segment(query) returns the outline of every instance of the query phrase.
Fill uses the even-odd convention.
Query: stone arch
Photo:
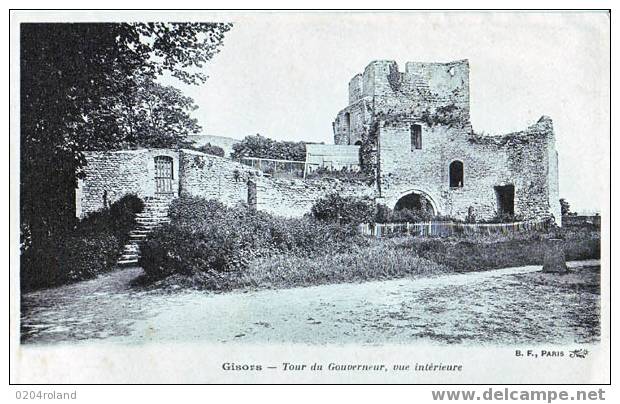
[[[409,189],[400,193],[392,199],[390,205],[392,209],[396,210],[399,205],[399,202],[403,202],[407,199],[414,200],[417,198],[426,201],[433,211],[433,215],[438,215],[439,211],[438,206],[434,199],[426,192],[422,190],[418,189]]]

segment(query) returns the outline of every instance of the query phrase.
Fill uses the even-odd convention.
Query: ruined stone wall
[[[357,74],[350,80],[349,85],[349,105],[353,104],[362,99],[363,93],[363,77],[361,74]]]
[[[309,212],[316,201],[330,194],[336,193],[342,196],[363,197],[375,198],[375,188],[362,182],[352,182],[329,178],[324,178],[308,180],[296,179],[277,179],[264,177],[257,183],[258,193],[258,209],[278,216],[291,217],[300,217]]]
[[[381,122],[379,139],[381,197],[386,205],[393,207],[400,197],[412,192],[420,192],[430,198],[440,214],[465,219],[471,206],[477,219],[490,219],[499,211],[495,186],[514,185],[515,189],[514,207],[516,215],[526,219],[548,217],[550,213],[555,216],[555,201],[559,199],[557,191],[557,171],[549,155],[555,155],[552,124],[547,117],[524,131],[501,136],[474,136],[467,129],[442,126],[422,126],[422,150],[411,150],[411,135],[409,122]],[[463,187],[451,188],[449,182],[449,166],[455,160],[463,162]]]
[[[104,194],[108,205],[127,194],[132,193],[144,198],[155,196],[155,176],[154,157],[162,155],[173,157],[173,187],[176,195],[188,195],[217,200],[229,206],[248,203],[248,199],[255,199],[256,208],[279,216],[290,217],[300,217],[309,212],[313,204],[320,198],[332,193],[353,196],[374,196],[375,188],[362,182],[349,182],[331,178],[295,179],[279,179],[266,176],[260,171],[225,158],[209,155],[192,150],[142,149],[144,150],[109,152],[87,152],[86,178],[82,180],[76,193],[77,205],[76,214],[81,217],[104,207]],[[250,185],[255,183],[256,193],[249,196]]]
[[[85,178],[78,181],[78,187],[76,191],[76,217],[83,217],[89,213],[99,210],[119,199],[126,194],[135,194],[142,198],[150,197],[155,194],[155,156],[167,156],[172,158],[173,164],[173,188],[178,188],[179,177],[178,152],[173,150],[163,149],[141,149],[103,152],[84,152],[87,164],[84,168]]]
[[[362,141],[362,135],[365,129],[370,122],[371,116],[371,107],[367,99],[362,99],[357,102],[349,106],[339,113],[336,119],[333,123],[335,145],[355,145],[357,141]]]
[[[460,120],[465,125],[469,125],[469,65],[467,60],[444,63],[407,62],[404,72],[400,72],[397,63],[393,61],[379,60],[369,64],[362,75],[356,75],[349,84],[349,105],[338,113],[333,125],[334,131],[334,140],[336,144],[353,144],[362,138],[362,133],[371,125],[374,120],[389,116],[427,121],[431,123],[436,114],[446,115],[446,109],[450,115],[455,115],[452,120]],[[347,113],[352,123],[349,131],[347,131]]]
[[[331,193],[338,193],[342,195],[359,196],[374,195],[374,188],[361,182],[344,182],[333,178],[303,179],[288,179],[267,177],[259,171],[225,158],[207,155],[197,152],[183,150],[181,154],[182,173],[181,180],[181,195],[192,195],[218,200],[230,206],[248,202],[248,179],[256,185],[256,206],[258,210],[285,217],[300,217],[309,212],[313,204],[319,199]]]
[[[233,206],[241,202],[247,202],[248,192],[247,181],[260,175],[258,171],[229,159],[184,149],[180,153],[181,172],[180,195],[190,195],[217,200],[229,206]]]

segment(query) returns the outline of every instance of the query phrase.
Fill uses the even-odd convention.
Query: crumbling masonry
[[[328,155],[331,167],[352,166],[351,155],[359,154],[359,167],[373,178],[372,182],[336,180],[332,178],[296,179],[275,178],[234,161],[189,150],[150,149],[86,153],[88,165],[76,193],[77,215],[81,217],[101,208],[128,193],[147,198],[162,196],[196,195],[219,200],[231,206],[243,201],[255,208],[283,216],[300,216],[308,212],[316,199],[335,192],[344,195],[370,197],[391,208],[410,207],[432,209],[435,214],[459,218],[489,219],[501,213],[523,219],[561,218],[558,191],[558,167],[552,121],[544,116],[535,124],[523,131],[499,136],[475,135],[470,122],[468,61],[446,63],[407,62],[402,73],[395,61],[374,61],[367,66],[364,72],[353,77],[349,84],[349,105],[338,113],[333,124],[335,146],[308,147],[308,161],[324,161]]]
[[[395,61],[374,61],[367,66],[364,72],[353,77],[349,84],[349,105],[339,112],[333,125],[335,144],[340,145],[359,145],[361,149],[361,164],[372,170],[377,179],[377,201],[393,208],[401,201],[416,205],[421,200],[431,206],[436,213],[461,219],[473,214],[477,219],[488,219],[498,214],[506,214],[525,219],[534,219],[553,216],[558,223],[561,219],[558,190],[558,161],[551,118],[544,116],[535,124],[523,131],[499,136],[475,135],[470,122],[469,93],[469,65],[467,60],[447,63],[431,63],[407,62],[402,73]]]

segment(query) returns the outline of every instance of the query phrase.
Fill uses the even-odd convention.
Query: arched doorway
[[[431,216],[437,215],[437,209],[433,200],[425,193],[421,191],[415,191],[415,190],[406,193],[399,198],[394,206],[394,211],[405,210],[417,211]]]

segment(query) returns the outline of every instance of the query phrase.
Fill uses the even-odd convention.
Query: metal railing
[[[309,166],[313,166],[317,164],[311,164],[305,161],[301,161],[278,159],[261,158],[251,157],[242,157],[239,161],[243,164],[262,171],[264,173],[276,177],[294,177],[305,178],[306,173],[308,170]]]
[[[481,223],[476,224],[447,222],[397,223],[366,223],[358,225],[358,229],[361,234],[380,238],[386,235],[396,234],[400,234],[416,236],[427,236],[446,237],[454,235],[470,235],[481,234],[485,235],[498,234],[506,235],[521,232],[537,230],[545,230],[549,228],[550,224],[550,220],[546,220],[527,221],[508,223],[495,223],[491,224]]]

